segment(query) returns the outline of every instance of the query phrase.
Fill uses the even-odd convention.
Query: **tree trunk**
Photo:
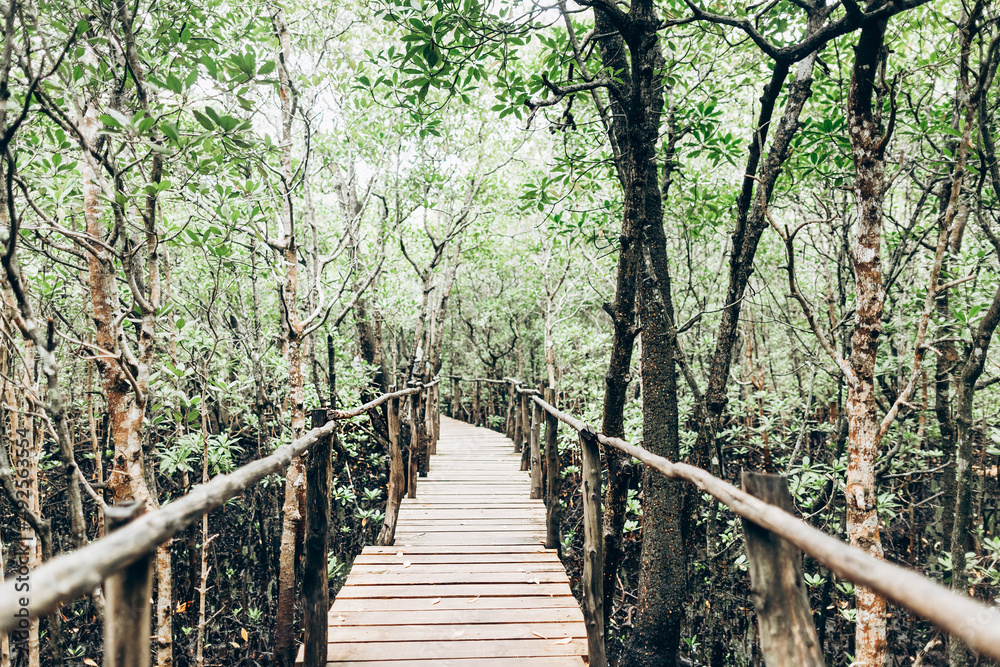
[[[874,376],[885,296],[881,265],[882,193],[884,185],[884,139],[879,121],[873,113],[873,96],[878,65],[882,56],[886,20],[868,22],[862,28],[855,51],[855,60],[848,102],[848,127],[856,173],[854,192],[857,209],[857,230],[852,249],[855,278],[856,311],[850,362],[855,378],[849,383],[846,408],[849,425],[849,460],[846,491],[848,537],[851,543],[876,558],[883,558],[883,552],[876,506],[875,463],[878,453],[878,433],[881,423],[877,411]],[[886,658],[886,599],[865,586],[856,586],[857,618],[855,636],[855,662],[866,667],[882,667]]]
[[[667,336],[674,317],[660,191],[655,159],[660,120],[664,102],[661,75],[663,61],[655,29],[656,19],[653,4],[645,0],[633,3],[630,16],[634,33],[629,41],[631,53],[631,88],[634,101],[625,108],[627,135],[621,149],[624,178],[623,228],[634,233],[639,247],[638,313],[643,327],[641,370],[643,381],[643,440],[648,451],[677,461],[679,449],[676,364]],[[622,657],[621,665],[674,666],[677,661],[680,627],[684,614],[686,564],[681,535],[681,496],[679,483],[646,469],[643,478],[643,537],[640,564],[637,612],[632,635]]]
[[[288,63],[291,57],[290,35],[282,9],[278,10],[271,19],[279,40],[278,67],[282,128],[281,164],[282,232],[279,246],[285,265],[285,280],[280,290],[285,336],[284,346],[288,369],[288,401],[290,412],[292,439],[300,437],[305,429],[304,390],[302,367],[303,326],[298,313],[298,253],[290,198],[293,175],[291,162],[292,144],[292,123],[297,103],[290,82]],[[274,656],[277,667],[292,667],[295,656],[295,636],[294,627],[296,594],[296,543],[302,518],[300,502],[303,479],[303,464],[299,457],[291,462],[286,473],[281,532]]]

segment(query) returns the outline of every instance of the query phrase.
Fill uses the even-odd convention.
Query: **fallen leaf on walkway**
[[[403,564],[404,569],[410,567],[412,563],[409,561],[405,561]]]
[[[439,604],[442,600],[442,598],[438,598],[431,602],[431,605],[435,605]]]
[[[536,636],[545,640],[549,639],[550,638],[546,636],[539,633],[535,631],[532,631],[532,634]]]
[[[555,640],[551,642],[550,643],[554,645],[564,645],[568,644],[572,641],[572,637],[567,637],[561,639]]]
[[[476,597],[468,599],[467,602],[468,603],[472,603],[476,602],[479,598],[481,596],[476,596]]]
[[[404,555],[405,554],[401,551],[396,553],[396,557],[398,558],[402,558]]]
[[[463,630],[458,630],[460,631],[456,631],[452,636],[453,638],[461,636],[465,634],[465,631]]]

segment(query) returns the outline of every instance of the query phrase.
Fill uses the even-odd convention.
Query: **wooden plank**
[[[460,623],[456,624],[414,625],[404,626],[346,627],[331,625],[329,629],[330,644],[343,644],[391,641],[395,643],[401,642],[462,640],[460,641],[544,639],[554,640],[568,637],[575,638],[585,638],[586,634],[582,623],[511,623],[471,624]]]
[[[534,522],[512,522],[499,519],[492,520],[439,522],[429,521],[408,521],[406,527],[409,532],[446,532],[450,533],[495,531],[534,532],[538,530],[531,524]]]
[[[328,617],[330,626],[379,626],[457,624],[487,624],[509,622],[512,616],[508,609],[439,609],[439,605],[430,610],[412,610],[404,614],[394,611],[331,612]],[[583,616],[578,607],[529,608],[522,609],[517,612],[516,618],[519,623],[583,623]]]
[[[535,656],[531,657],[501,658],[496,657],[484,658],[459,658],[442,660],[438,658],[406,660],[376,661],[331,661],[326,664],[340,667],[491,667],[580,667],[585,664],[583,658],[579,656],[556,656],[548,657]]]
[[[454,545],[452,546],[430,546],[412,547],[401,549],[394,546],[381,547],[371,546],[365,548],[362,554],[396,554],[400,552],[411,554],[441,554],[464,553],[468,554],[511,553],[556,553],[539,545],[510,545],[503,548],[496,548],[492,546],[476,545]]]
[[[494,658],[503,657],[514,658],[581,655],[586,653],[586,640],[572,639],[568,641],[537,639],[518,640],[493,640],[465,641],[455,640],[395,643],[391,642],[345,643],[331,645],[327,660],[340,660],[444,659],[461,658]]]
[[[424,598],[341,598],[338,594],[338,598],[331,609],[331,615],[346,612],[387,611],[404,612],[450,610],[463,610],[467,611],[491,609],[518,610],[552,608],[563,608],[580,609],[573,595],[547,596],[522,596],[502,597],[483,595],[472,598],[461,597],[457,598],[444,597],[436,604],[429,604],[435,600]]]
[[[544,564],[562,568],[561,563],[554,554],[542,552],[532,554],[528,553],[486,554],[464,554],[460,553],[442,554],[432,554],[404,553],[401,557],[394,554],[361,554],[354,561],[354,567],[360,567],[369,564],[394,564],[401,565],[405,560],[415,564],[440,564],[470,566],[485,564],[504,566],[508,565],[531,566]]]
[[[413,563],[408,560],[404,562],[397,562],[386,564],[371,564],[355,562],[351,571],[351,575],[364,575],[385,574],[389,576],[399,576],[427,574],[454,574],[458,568],[455,563]],[[565,572],[561,564],[556,562],[525,563],[521,562],[507,563],[485,562],[487,563],[460,563],[462,573],[496,573],[519,572],[525,573],[538,572],[559,572],[565,581]]]
[[[469,541],[478,544],[501,546],[528,544],[544,544],[544,531],[539,531],[535,533],[508,533],[504,534],[484,533],[466,533]],[[397,544],[404,546],[433,545],[442,545],[457,544],[456,538],[453,534],[418,533],[410,535],[405,534],[398,535]]]
[[[540,508],[528,508],[517,510],[498,510],[482,508],[474,510],[466,510],[448,507],[430,507],[421,509],[409,507],[406,511],[406,518],[411,521],[422,519],[431,519],[438,521],[495,519],[495,518],[526,521],[530,522],[545,517],[545,511]]]
[[[376,574],[352,573],[350,577],[351,585],[357,586],[366,585],[404,585],[408,586],[448,584],[525,584],[566,583],[566,572],[537,571],[533,572],[469,572],[464,570],[447,573],[425,572],[413,572],[408,568],[395,568],[391,571],[384,571]]]
[[[425,598],[429,607],[436,598],[474,598],[478,596],[504,597],[572,595],[568,583],[513,584],[448,584],[415,586],[401,585],[352,585],[349,579],[338,595],[338,599],[413,598]]]

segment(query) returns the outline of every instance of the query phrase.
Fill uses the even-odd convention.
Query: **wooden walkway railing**
[[[801,552],[808,554],[843,579],[872,588],[896,604],[925,619],[987,657],[1000,661],[1000,610],[954,592],[915,571],[870,556],[863,551],[816,529],[790,513],[791,503],[783,477],[744,472],[742,490],[698,467],[668,460],[618,438],[610,438],[595,432],[590,426],[555,407],[551,389],[543,395],[515,380],[505,379],[509,387],[507,430],[518,451],[528,447],[522,460],[532,467],[532,480],[541,479],[537,407],[545,413],[547,480],[559,480],[558,461],[555,457],[557,420],[578,432],[583,466],[582,502],[584,511],[583,610],[588,630],[590,665],[605,666],[601,523],[600,446],[621,450],[667,477],[685,480],[717,499],[744,520],[750,575],[762,640],[762,652],[769,667],[824,665],[802,580]],[[553,484],[546,494],[550,530],[557,524],[558,493]],[[557,542],[558,534],[549,534],[547,542]],[[451,377],[456,387],[461,378]]]
[[[284,471],[295,457],[312,452],[307,461],[307,528],[303,548],[304,625],[306,665],[325,666],[327,644],[328,578],[327,574],[329,487],[331,472],[331,440],[341,420],[357,417],[388,402],[394,449],[391,453],[396,477],[390,493],[401,494],[402,455],[399,444],[400,399],[407,399],[411,433],[410,453],[411,493],[415,493],[418,459],[433,447],[438,395],[437,381],[385,394],[362,406],[347,410],[318,410],[313,413],[314,428],[299,438],[275,450],[271,455],[245,465],[231,473],[218,476],[156,510],[142,513],[142,507],[131,503],[108,508],[107,535],[80,549],[59,555],[31,571],[30,597],[19,592],[17,578],[11,578],[0,587],[0,631],[15,631],[31,619],[43,617],[105,585],[105,667],[148,667],[150,654],[150,608],[153,556],[156,547],[269,475]]]
[[[480,423],[495,422],[506,397],[506,430],[523,471],[528,471],[527,495],[532,499],[545,498],[546,516],[544,539],[547,549],[558,546],[559,468],[556,439],[559,421],[578,432],[582,460],[584,524],[583,609],[590,665],[605,667],[601,521],[601,446],[619,449],[664,475],[690,482],[743,517],[751,579],[767,665],[823,665],[802,582],[799,550],[808,554],[845,580],[867,586],[966,643],[972,649],[994,660],[1000,660],[1000,610],[953,592],[913,571],[878,559],[808,525],[787,511],[787,490],[775,476],[744,474],[743,491],[699,468],[667,460],[620,439],[602,436],[583,422],[555,408],[554,391],[539,392],[513,380],[478,379],[475,385],[491,387],[485,407],[474,396],[470,419]],[[329,442],[339,420],[358,416],[389,401],[390,475],[386,522],[378,541],[383,550],[368,553],[384,559],[400,552],[384,549],[394,543],[404,487],[413,500],[420,470],[427,470],[438,441],[440,389],[437,381],[390,393],[350,411],[324,411],[313,420],[324,423],[270,455],[214,479],[160,509],[131,518],[140,508],[118,507],[108,524],[124,523],[87,547],[53,558],[32,572],[31,598],[19,596],[15,578],[0,586],[0,630],[14,630],[27,618],[38,618],[108,582],[105,654],[105,667],[137,667],[148,665],[150,625],[149,609],[150,557],[156,546],[270,474],[282,471],[297,456],[313,449],[307,473],[308,522],[304,567],[313,594],[304,605],[305,646],[302,660],[307,667],[326,665],[328,642],[326,591],[326,510],[330,469]],[[409,467],[405,470],[399,419],[405,414],[410,423]],[[427,494],[410,507],[428,507],[441,489],[430,480]],[[458,378],[453,377],[452,414],[463,414]],[[466,493],[486,494],[488,485],[466,484]],[[541,421],[545,420],[544,481],[541,436]],[[403,563],[401,581],[415,574]],[[424,535],[403,532],[411,540]],[[111,632],[107,623],[119,623]]]

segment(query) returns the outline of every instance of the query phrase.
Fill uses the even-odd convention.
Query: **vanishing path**
[[[354,562],[352,571],[330,610],[329,664],[368,667],[495,666],[580,667],[588,651],[583,615],[570,590],[568,578],[554,550],[544,549],[545,511],[542,500],[529,500],[529,473],[520,471],[520,455],[514,453],[512,442],[501,434],[441,416],[441,435],[428,477],[419,479],[417,499],[406,499],[401,506],[394,547],[366,547]]]

